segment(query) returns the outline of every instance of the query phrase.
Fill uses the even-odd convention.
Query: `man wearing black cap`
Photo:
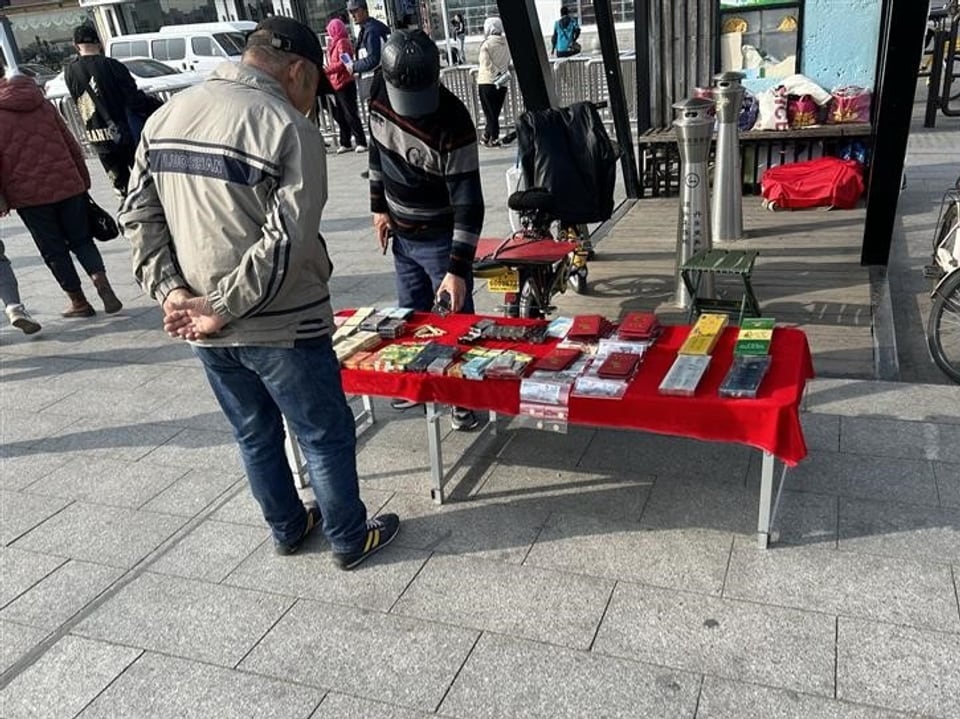
[[[164,307],[164,329],[172,336],[190,341],[237,440],[252,493],[260,506],[280,555],[295,552],[314,529],[322,526],[337,566],[349,570],[389,543],[399,531],[399,518],[388,513],[369,520],[359,494],[355,453],[355,424],[342,390],[339,366],[331,341],[334,325],[329,286],[332,266],[318,229],[327,194],[325,147],[319,131],[305,116],[314,106],[322,72],[323,51],[314,32],[291,18],[273,17],[262,21],[249,37],[240,64],[222,63],[205,82],[172,98],[146,122],[126,203],[119,218],[132,247],[134,272],[144,289]],[[284,453],[284,417],[300,442],[317,505],[302,504]]]
[[[159,101],[146,95],[138,89],[130,72],[121,62],[103,55],[100,40],[95,28],[87,23],[74,29],[74,41],[80,57],[67,66],[64,74],[67,87],[77,106],[88,140],[95,150],[114,187],[121,196],[126,195],[137,142],[129,122],[131,116],[145,118],[159,105]]]

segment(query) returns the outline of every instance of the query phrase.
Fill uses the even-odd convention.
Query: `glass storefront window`
[[[91,13],[84,9],[74,8],[67,10],[54,10],[24,14],[11,13],[8,17],[23,62],[41,64],[58,70],[64,61],[76,53],[73,43],[73,28],[85,22],[94,22]]]
[[[218,21],[214,0],[137,0],[137,2],[125,2],[117,7],[123,19],[127,34],[143,32],[156,32],[161,26],[179,24],[213,22]]]

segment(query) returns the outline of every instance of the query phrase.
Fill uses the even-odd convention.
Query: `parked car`
[[[164,26],[157,32],[117,36],[107,41],[104,53],[119,60],[130,57],[148,57],[162,62],[174,69],[186,71],[196,71],[206,74],[210,72],[225,60],[239,62],[245,43],[245,34],[255,29],[256,23],[245,21]]]
[[[202,82],[204,75],[197,72],[180,72],[156,60],[140,57],[119,59],[130,71],[133,76],[138,88],[148,93],[154,93],[167,90],[178,89]],[[62,72],[46,84],[46,96],[50,99],[58,98],[69,95],[65,82],[64,73]]]
[[[20,63],[18,67],[19,72],[26,76],[31,77],[42,89],[51,80],[57,76],[57,71],[39,63]]]

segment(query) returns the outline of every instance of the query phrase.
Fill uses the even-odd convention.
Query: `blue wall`
[[[804,0],[801,72],[828,90],[840,85],[858,85],[873,88],[879,39],[881,0]],[[774,79],[747,80],[745,84],[752,91],[758,91],[777,84]]]

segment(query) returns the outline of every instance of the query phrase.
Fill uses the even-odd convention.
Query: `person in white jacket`
[[[479,51],[479,67],[477,77],[479,95],[486,122],[480,141],[485,147],[495,147],[500,145],[499,137],[500,131],[499,118],[507,92],[506,82],[509,78],[510,54],[500,18],[491,16],[484,21],[484,39]]]

